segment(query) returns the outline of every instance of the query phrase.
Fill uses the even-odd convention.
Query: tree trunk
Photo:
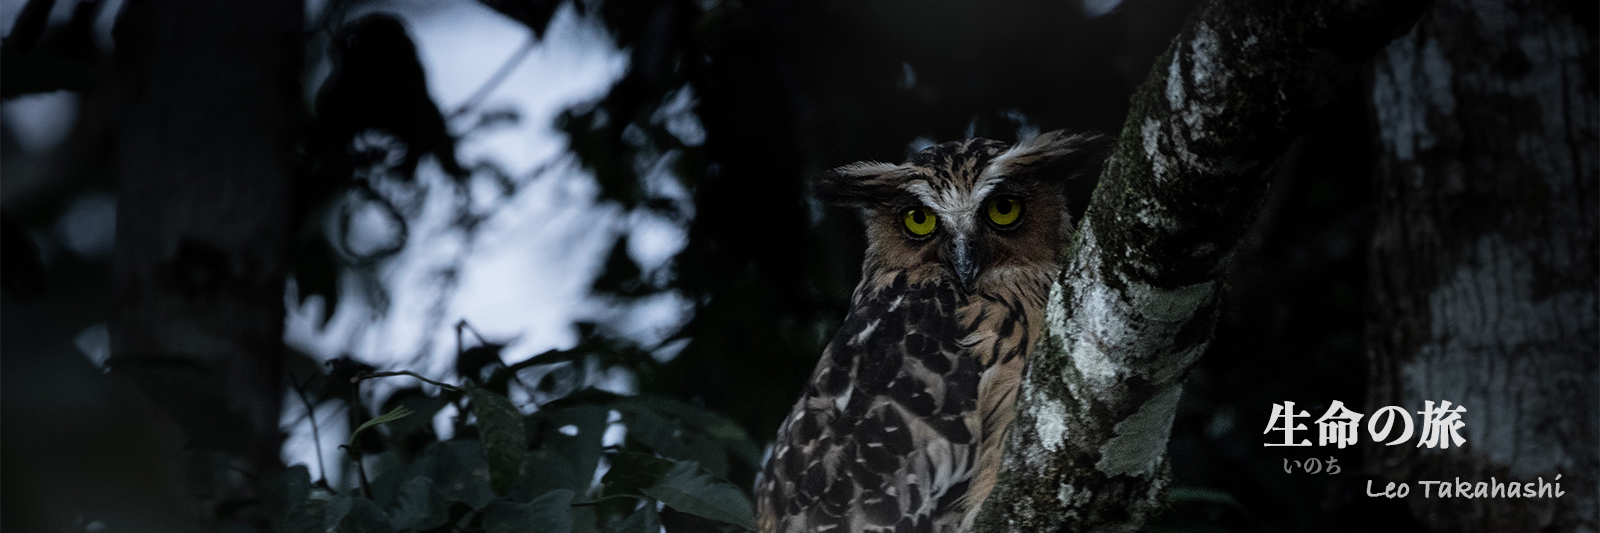
[[[1167,486],[1166,446],[1183,378],[1210,341],[1216,317],[1219,283],[1229,256],[1257,212],[1266,188],[1266,171],[1297,135],[1312,125],[1338,82],[1349,78],[1383,43],[1407,30],[1425,4],[1421,2],[1212,2],[1202,4],[1133,98],[1132,109],[1083,222],[1068,245],[1065,269],[1053,287],[1042,338],[1030,358],[998,485],[978,517],[978,531],[1133,531],[1141,529],[1163,503]]]
[[[1372,98],[1380,140],[1377,216],[1372,253],[1367,345],[1372,367],[1368,413],[1389,404],[1419,412],[1427,401],[1448,401],[1462,406],[1464,446],[1441,449],[1366,444],[1368,474],[1412,485],[1407,503],[1418,520],[1434,531],[1597,531],[1600,394],[1600,330],[1597,326],[1597,140],[1595,7],[1509,0],[1478,2],[1443,1],[1410,35],[1393,42],[1380,56],[1373,73]],[[1457,481],[1559,482],[1565,495],[1558,498],[1504,498],[1422,497],[1418,481]]]
[[[301,112],[299,83],[303,51],[303,3],[290,1],[129,0],[115,27],[120,121],[116,162],[119,181],[111,370],[139,384],[146,395],[185,430],[183,449],[198,510],[217,523],[260,520],[253,483],[278,468],[280,377],[290,182],[294,166],[293,125]]]

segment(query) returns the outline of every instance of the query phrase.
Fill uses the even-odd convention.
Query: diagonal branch
[[[1265,172],[1298,135],[1313,125],[1340,82],[1351,80],[1358,67],[1384,43],[1410,29],[1427,2],[1324,2],[1271,0],[1247,2],[1210,1],[1201,4],[1132,100],[1131,111],[1083,222],[1065,250],[1064,270],[1053,287],[1041,338],[1029,361],[998,484],[977,517],[975,531],[1136,531],[1155,515],[1165,498],[1168,476],[1166,446],[1185,375],[1210,342],[1217,313],[1219,282],[1233,249],[1255,217],[1268,185]]]

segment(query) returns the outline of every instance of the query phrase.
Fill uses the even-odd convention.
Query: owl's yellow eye
[[[987,201],[987,215],[992,222],[1001,227],[1014,225],[1019,219],[1022,209],[1020,200],[1013,198],[998,198]]]
[[[906,210],[903,215],[904,224],[907,229],[912,235],[920,237],[930,235],[936,228],[937,220],[932,211],[923,205]]]

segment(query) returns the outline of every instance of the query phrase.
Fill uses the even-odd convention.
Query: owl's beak
[[[980,251],[967,239],[959,236],[954,243],[954,255],[951,266],[956,274],[961,286],[964,291],[970,291],[974,286],[980,270],[978,265],[981,264]]]

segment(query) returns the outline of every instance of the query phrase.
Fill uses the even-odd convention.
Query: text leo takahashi
[[[1463,481],[1458,477],[1453,481],[1417,481],[1422,487],[1424,497],[1457,498],[1559,498],[1564,495],[1559,482],[1562,476],[1558,474],[1550,484],[1541,477],[1536,478],[1536,482],[1500,482],[1493,477],[1487,482],[1474,482]],[[1410,487],[1408,483],[1389,482],[1381,492],[1373,492],[1373,480],[1368,480],[1366,490],[1367,497],[1404,498],[1410,494]]]

